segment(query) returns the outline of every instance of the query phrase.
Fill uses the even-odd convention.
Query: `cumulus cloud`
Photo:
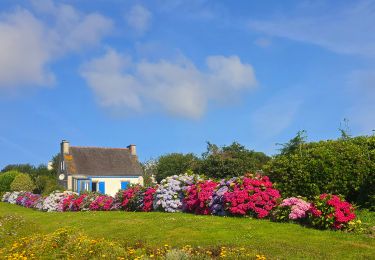
[[[146,8],[140,5],[134,5],[126,16],[126,20],[129,26],[135,30],[139,33],[143,33],[149,28],[152,16],[151,12]]]
[[[86,14],[81,13],[71,6],[63,4],[56,4],[51,1],[35,1],[35,5],[32,11],[21,8],[18,8],[11,12],[0,14],[0,88],[11,88],[23,86],[48,85],[53,83],[55,77],[48,67],[52,61],[71,51],[77,51],[81,50],[85,47],[97,44],[101,39],[105,35],[111,30],[112,24],[110,20],[99,14],[94,13]],[[39,17],[43,15],[47,17],[44,20]]]
[[[305,42],[321,46],[334,52],[348,54],[359,54],[365,56],[375,56],[375,26],[375,1],[370,0],[368,1],[356,1],[342,8],[330,8],[323,5],[306,5],[298,10],[298,15],[283,17],[276,17],[265,20],[253,20],[249,22],[250,28],[264,33],[269,35],[283,37],[298,41]]]
[[[209,102],[214,101],[226,100],[244,90],[251,89],[256,86],[255,74],[251,65],[244,63],[236,56],[209,56],[206,60],[206,70],[200,70],[188,59],[182,58],[175,61],[163,60],[156,62],[143,61],[135,62],[129,57],[119,53],[110,48],[105,55],[89,62],[82,67],[81,74],[86,80],[96,95],[100,105],[112,109],[128,111],[147,111],[157,108],[174,115],[192,118],[198,118],[202,116]]]

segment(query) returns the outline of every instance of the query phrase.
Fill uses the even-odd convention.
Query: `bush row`
[[[3,196],[2,201],[27,207],[47,211],[104,211],[117,210],[150,212],[148,211],[182,212],[206,215],[233,216],[248,216],[261,219],[268,218],[277,221],[290,221],[322,229],[351,230],[359,223],[353,221],[356,217],[353,206],[338,195],[322,194],[311,201],[307,201],[301,198],[293,197],[282,199],[279,191],[275,189],[267,176],[253,175],[232,178],[228,180],[217,181],[204,179],[197,175],[190,175],[186,174],[168,177],[155,187],[132,186],[125,190],[121,190],[113,197],[95,193],[79,194],[67,191],[63,192],[54,192],[45,197],[27,192],[8,192]]]
[[[295,196],[300,195],[308,198],[312,198],[324,192],[344,195],[345,199],[360,206],[375,211],[375,136],[362,136],[352,138],[343,138],[336,140],[331,140],[305,143],[303,140],[292,142],[269,162],[264,168],[265,173],[270,177],[280,191],[286,196]]]

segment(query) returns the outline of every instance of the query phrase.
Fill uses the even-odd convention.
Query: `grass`
[[[154,212],[150,213],[122,212],[75,212],[53,213],[41,212],[5,203],[0,203],[0,216],[11,214],[22,216],[27,224],[23,233],[31,234],[36,233],[50,233],[61,227],[67,227],[84,232],[88,235],[97,238],[103,238],[123,243],[134,244],[139,242],[152,246],[157,246],[168,244],[174,247],[180,247],[187,245],[206,247],[221,246],[239,246],[250,247],[264,254],[269,258],[294,259],[375,259],[375,239],[363,234],[356,234],[340,232],[316,230],[289,223],[274,223],[269,221],[245,218],[227,218],[211,216],[201,216],[178,213],[174,214]],[[375,224],[375,214],[366,212],[362,214],[370,225]]]

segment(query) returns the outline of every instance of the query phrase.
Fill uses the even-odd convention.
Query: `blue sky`
[[[90,146],[123,147],[135,142],[141,161],[172,152],[193,152],[200,155],[205,149],[206,140],[221,145],[237,141],[249,148],[273,154],[277,151],[276,143],[286,142],[300,130],[307,130],[309,140],[331,139],[339,136],[338,129],[344,118],[348,119],[350,131],[353,135],[372,134],[375,122],[375,1],[206,1],[202,0],[182,1],[71,1],[24,1],[2,0],[0,7],[0,168],[11,163],[45,163],[58,152],[60,140],[67,139],[74,145]]]

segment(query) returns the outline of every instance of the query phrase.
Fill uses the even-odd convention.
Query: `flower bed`
[[[275,220],[297,222],[321,229],[352,230],[354,226],[349,224],[355,219],[354,207],[343,199],[339,195],[323,194],[310,203],[302,198],[293,197],[282,200],[279,191],[275,189],[267,176],[253,175],[248,175],[218,182],[211,180],[203,180],[201,176],[184,174],[172,176],[165,179],[158,186],[146,188],[138,185],[129,187],[125,190],[120,191],[113,197],[96,193],[79,194],[68,191],[62,192],[56,191],[45,197],[27,192],[8,192],[3,195],[2,201],[44,211],[105,211],[115,210],[134,211],[142,211],[187,212],[202,215],[235,216],[249,216],[259,218],[269,217]]]

